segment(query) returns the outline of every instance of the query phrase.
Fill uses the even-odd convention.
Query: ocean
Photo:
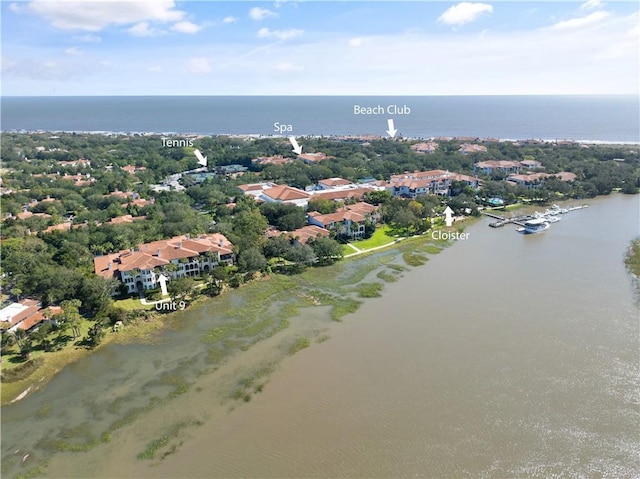
[[[445,136],[470,136],[482,138],[516,139],[569,140],[591,142],[640,143],[640,105],[638,96],[419,96],[397,97],[341,96],[133,96],[129,97],[1,97],[1,131],[141,132],[188,134],[237,134],[315,136],[368,134],[386,136],[389,119],[393,119],[398,134],[406,137],[423,138]],[[355,106],[370,109],[375,114],[354,114]]]

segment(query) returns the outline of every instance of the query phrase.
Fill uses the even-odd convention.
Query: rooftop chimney
[[[161,250],[159,249],[158,248],[156,256],[159,257],[161,256]]]
[[[108,270],[112,270],[113,265],[112,262],[108,262]]]

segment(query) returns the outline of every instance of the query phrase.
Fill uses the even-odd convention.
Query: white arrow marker
[[[203,166],[207,166],[207,157],[203,157],[201,153],[197,148],[194,152],[199,164],[200,164]]]
[[[164,296],[168,295],[167,286],[166,287],[166,282],[169,278],[164,275],[165,274],[160,274],[158,278],[158,281],[160,284],[162,296]]]
[[[301,155],[302,153],[302,147],[298,145],[298,144],[294,136],[290,136],[289,139],[293,148],[293,150],[297,155]]]
[[[389,136],[393,138],[396,135],[397,131],[394,127],[394,120],[392,119],[388,119],[388,128],[387,132],[389,135]]]
[[[448,206],[447,206],[444,212],[445,216],[445,222],[447,227],[449,227],[452,225],[453,221],[453,216],[452,218],[453,210]]]

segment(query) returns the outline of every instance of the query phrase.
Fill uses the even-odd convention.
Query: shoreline
[[[179,311],[160,314],[154,312],[150,319],[137,319],[116,333],[111,330],[107,333],[103,341],[96,347],[92,349],[76,346],[72,346],[67,349],[43,354],[44,362],[27,377],[19,381],[2,383],[2,395],[0,406],[9,406],[31,395],[45,385],[67,366],[72,364],[112,343],[125,343],[138,342],[143,343],[146,336],[166,329],[171,327],[171,321]],[[463,229],[476,223],[483,218],[469,217],[455,223],[451,227],[434,228],[423,234],[409,237],[351,255],[347,255],[340,261],[329,267],[341,264],[353,264],[354,261],[365,260],[373,254],[389,251],[407,248],[413,245],[436,244],[444,249],[453,245],[455,241],[436,240],[431,237],[432,231],[451,231]],[[213,303],[220,298],[234,293],[234,288],[226,288],[222,294],[214,297],[199,297],[191,303],[187,311],[194,307]],[[247,289],[261,283],[267,283],[271,282],[271,277],[261,277],[241,285],[239,289]],[[304,273],[313,274],[314,269],[310,268]],[[325,306],[320,303],[315,306]]]
[[[100,345],[92,349],[77,346],[73,346],[66,350],[46,353],[40,357],[44,357],[45,361],[27,377],[19,381],[2,383],[0,406],[7,406],[13,404],[37,391],[56,376],[65,366],[70,365],[113,342],[128,343],[138,341],[142,343],[147,335],[160,331],[170,327],[170,322],[175,316],[178,311],[160,314],[152,310],[151,318],[147,319],[138,318],[117,333],[110,330]],[[364,260],[373,254],[393,250],[399,250],[407,248],[414,244],[428,244],[432,243],[445,248],[453,245],[456,241],[437,240],[431,237],[434,231],[450,232],[462,230],[482,220],[484,216],[478,217],[467,217],[455,223],[450,227],[441,227],[433,228],[421,235],[399,238],[385,245],[345,255],[342,260],[334,264],[350,264],[358,260]],[[234,288],[226,288],[223,293],[215,297],[199,297],[189,305],[189,309],[211,303],[234,292]],[[267,277],[262,277],[241,285],[240,289],[252,288],[257,283],[269,282],[271,278]],[[527,209],[534,209],[540,206],[519,204],[505,212]],[[558,200],[559,204],[575,201],[574,199]],[[311,274],[317,268],[310,268],[304,273]],[[504,208],[496,211],[505,213]],[[412,266],[423,265],[420,262]]]
[[[10,130],[0,130],[1,134],[78,134],[102,136],[126,136],[137,135],[141,136],[184,137],[216,138],[261,139],[287,140],[287,136],[274,134],[256,133],[236,133],[186,132],[126,131],[104,130],[41,130],[14,129]],[[591,139],[559,138],[496,138],[492,139],[494,143],[515,143],[534,139],[546,145],[554,145],[558,142],[571,142],[577,145],[594,146],[640,146],[640,140],[613,140]],[[424,141],[429,140],[438,141],[438,138],[442,141],[456,140],[457,137],[440,136],[436,137],[416,136],[404,136],[400,138],[405,141]],[[339,140],[345,136],[340,134],[302,134],[295,135],[300,138]],[[372,136],[379,140],[391,140],[391,139],[383,136],[364,133],[354,136]],[[475,141],[488,141],[488,137],[477,137]],[[397,141],[397,137],[392,140]]]

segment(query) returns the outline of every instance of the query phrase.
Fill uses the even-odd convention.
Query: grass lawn
[[[130,311],[137,310],[146,309],[148,310],[153,309],[154,305],[143,305],[138,298],[126,298],[128,299],[116,300],[114,302],[114,306]]]
[[[387,245],[393,243],[395,239],[387,234],[390,230],[389,226],[385,225],[375,231],[371,238],[365,240],[355,241],[352,242],[353,245],[362,250],[367,250],[376,247]]]
[[[343,254],[346,256],[347,255],[352,254],[357,252],[358,251],[348,244],[343,244],[345,245],[342,245],[343,250]]]

